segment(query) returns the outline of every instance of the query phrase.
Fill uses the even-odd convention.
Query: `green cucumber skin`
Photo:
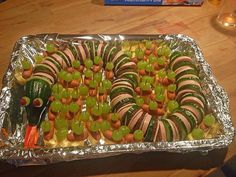
[[[162,121],[166,131],[166,135],[167,141],[173,141],[173,133],[171,127],[172,126],[170,126],[168,121],[164,119],[161,119],[161,121]]]
[[[31,79],[31,80],[27,82],[24,88],[24,93],[26,94],[25,96],[29,97],[30,101],[30,103],[26,108],[27,115],[28,121],[30,125],[39,125],[41,121],[42,117],[48,102],[48,98],[50,97],[51,93],[51,87],[49,83],[43,80],[39,79]],[[43,101],[43,105],[40,107],[34,107],[33,104],[33,100],[36,98],[41,98]]]
[[[173,67],[172,65],[173,71],[174,71],[178,69],[179,67],[184,66],[189,66],[196,70],[197,72],[198,70],[196,66],[196,65],[191,62],[187,61],[183,61],[181,62],[176,63]]]
[[[176,113],[176,112],[181,114],[188,119],[188,120],[190,124],[192,129],[196,127],[196,123],[194,118],[190,115],[189,111],[182,108],[179,108],[175,110],[174,113]]]
[[[133,89],[126,87],[120,87],[118,88],[112,89],[110,93],[110,98],[111,100],[120,94],[125,93],[129,93],[127,94],[133,95],[134,94]]]
[[[117,104],[113,106],[112,111],[114,112],[121,108],[122,106],[128,103],[135,103],[136,102],[134,98],[125,98],[123,99],[117,103]]]
[[[168,118],[170,119],[175,123],[178,130],[179,131],[180,139],[183,140],[186,138],[187,134],[187,130],[184,124],[180,119],[180,118],[174,115],[172,115]]]
[[[137,105],[133,105],[124,115],[121,119],[122,121],[122,125],[128,125],[132,117],[132,115],[136,113],[136,111],[137,111],[141,108]]]
[[[152,140],[153,137],[152,136],[154,129],[155,122],[155,118],[153,117],[152,116],[150,123],[149,123],[147,131],[145,136],[144,137],[144,141],[150,142],[154,140]]]

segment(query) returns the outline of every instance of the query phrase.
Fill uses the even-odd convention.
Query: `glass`
[[[226,27],[236,27],[236,1],[234,0],[221,0],[222,2],[222,6],[220,11],[217,17],[217,22],[221,24]]]

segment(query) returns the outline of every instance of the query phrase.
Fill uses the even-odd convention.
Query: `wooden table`
[[[77,34],[81,33],[108,33],[133,34],[183,33],[192,37],[196,40],[202,49],[207,62],[211,65],[214,73],[219,82],[227,90],[231,103],[231,112],[234,124],[236,124],[236,37],[236,31],[228,31],[221,28],[215,23],[215,19],[218,9],[206,2],[202,7],[138,7],[104,6],[102,1],[92,0],[72,0],[68,1],[62,0],[8,0],[0,5],[0,74],[1,80],[8,65],[11,51],[16,40],[25,35],[41,33],[65,33],[69,34],[73,33]],[[190,177],[203,176],[213,169],[221,165],[228,159],[236,154],[236,142],[234,141],[227,149],[219,150],[210,152],[206,157],[198,153],[184,154],[162,153],[158,152],[146,153],[138,155],[124,155],[94,160],[86,160],[43,166],[21,167],[17,168],[3,162],[0,163],[0,177],[21,176],[27,177],[30,176],[65,176],[69,177],[84,176],[118,177],[131,176],[139,177],[146,176],[153,177],[159,176],[178,177],[186,176]]]

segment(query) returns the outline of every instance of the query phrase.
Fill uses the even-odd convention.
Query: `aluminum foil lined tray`
[[[223,88],[219,86],[215,78],[212,73],[210,66],[206,62],[200,49],[194,40],[187,36],[181,34],[175,35],[90,35],[82,35],[41,34],[37,35],[31,35],[20,38],[16,43],[12,53],[9,66],[4,76],[2,89],[0,97],[0,127],[5,129],[9,132],[7,137],[1,131],[0,135],[0,158],[18,166],[25,165],[38,165],[83,159],[111,156],[124,153],[138,153],[152,151],[163,151],[183,153],[192,151],[207,152],[214,149],[223,148],[227,146],[232,142],[234,135],[234,129],[231,120],[229,109],[229,100],[227,95]],[[202,79],[202,86],[206,94],[208,103],[214,114],[222,127],[222,134],[216,138],[200,140],[171,142],[145,142],[129,144],[120,144],[106,145],[102,144],[98,145],[81,147],[51,148],[24,149],[22,145],[26,122],[22,115],[22,111],[17,101],[22,95],[21,87],[20,87],[15,83],[14,74],[22,58],[32,59],[35,54],[42,52],[45,43],[50,40],[67,41],[80,40],[94,40],[92,39],[108,41],[111,40],[141,40],[148,39],[163,40],[169,44],[173,50],[178,50],[185,52],[198,62],[200,67],[200,72]]]

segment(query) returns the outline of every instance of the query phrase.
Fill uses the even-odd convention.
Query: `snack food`
[[[38,147],[39,127],[43,134],[45,146],[55,147],[60,146],[84,146],[84,140],[88,140],[93,144],[97,144],[102,138],[107,144],[141,142],[139,141],[154,142],[165,141],[169,142],[190,139],[202,139],[210,137],[216,137],[220,134],[221,129],[217,121],[211,121],[215,117],[209,114],[206,98],[202,90],[197,63],[190,57],[185,55],[180,51],[174,51],[163,41],[152,40],[126,41],[117,42],[113,41],[106,42],[97,40],[85,40],[74,43],[53,42],[47,43],[44,54],[34,56],[37,63],[33,66],[26,60],[22,60],[22,77],[26,80],[24,88],[25,94],[19,102],[26,109],[28,120],[24,142],[24,148]],[[195,130],[200,128],[204,133]]]

